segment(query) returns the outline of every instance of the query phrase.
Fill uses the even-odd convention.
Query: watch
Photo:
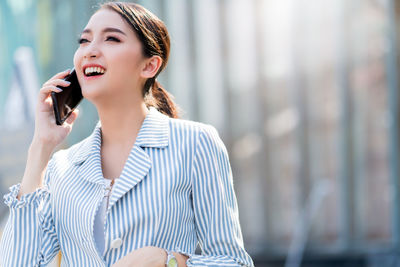
[[[176,258],[171,251],[167,250],[165,250],[167,254],[167,260],[165,264],[166,267],[178,267],[178,264]]]

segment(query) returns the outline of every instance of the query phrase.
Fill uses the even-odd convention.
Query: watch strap
[[[178,267],[177,261],[176,258],[172,252],[166,249],[165,250],[167,254],[167,260],[165,264],[166,267]]]

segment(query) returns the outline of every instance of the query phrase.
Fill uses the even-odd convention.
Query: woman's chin
[[[98,88],[92,88],[84,86],[84,87],[80,88],[82,89],[82,94],[84,98],[91,102],[95,102],[97,98],[98,99],[101,98],[104,93],[101,89],[97,87]]]

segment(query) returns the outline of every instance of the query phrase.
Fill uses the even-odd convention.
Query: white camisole
[[[99,207],[95,216],[94,225],[94,237],[96,245],[101,255],[103,256],[105,247],[105,233],[104,231],[108,202],[112,192],[112,187],[114,183],[114,180],[110,179],[104,179],[105,194],[104,195],[102,202]]]

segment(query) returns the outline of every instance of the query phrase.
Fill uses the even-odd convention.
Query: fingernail
[[[63,90],[60,88],[57,87],[55,88],[58,92],[62,92]]]

